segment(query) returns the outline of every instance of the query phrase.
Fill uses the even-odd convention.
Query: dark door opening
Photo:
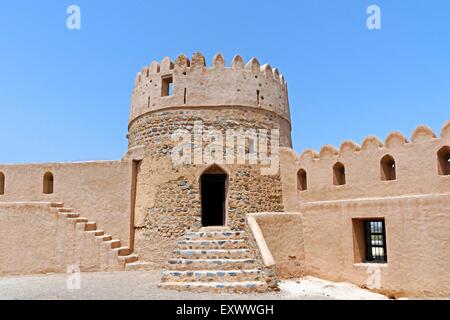
[[[202,224],[204,227],[211,226],[225,226],[225,202],[226,184],[227,174],[203,174],[201,177],[201,198],[202,220]]]

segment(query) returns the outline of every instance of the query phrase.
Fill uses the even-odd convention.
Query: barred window
[[[366,262],[383,263],[387,262],[386,240],[385,231],[385,224],[384,220],[367,220],[363,222],[365,227],[366,251]]]

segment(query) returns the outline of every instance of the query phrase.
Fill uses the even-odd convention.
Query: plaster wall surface
[[[450,194],[436,195],[388,197],[382,199],[340,200],[302,204],[303,229],[306,269],[306,273],[335,281],[348,281],[361,286],[375,285],[379,274],[380,288],[373,288],[382,292],[398,296],[437,296],[448,297],[450,293],[450,279],[449,275],[450,255],[448,248],[450,237]],[[386,230],[387,257],[388,262],[384,264],[363,263],[358,254],[358,245],[355,239],[355,231],[354,219],[372,219],[384,217]]]
[[[285,256],[299,256],[291,246],[291,239],[300,239],[297,229],[301,227],[304,252],[304,263],[299,266],[305,273],[336,281],[348,281],[366,287],[372,273],[380,271],[381,285],[379,290],[389,294],[400,295],[431,296],[435,295],[448,296],[450,292],[449,280],[450,210],[449,200],[450,192],[450,176],[440,174],[438,152],[450,146],[450,122],[446,122],[438,138],[427,126],[418,126],[409,140],[399,132],[392,132],[383,143],[375,137],[367,137],[360,146],[354,142],[346,141],[337,149],[329,145],[323,147],[319,153],[308,149],[298,157],[291,148],[280,148],[280,172],[285,212],[298,212],[299,222],[294,223],[277,238],[270,228],[264,228],[264,224],[271,225],[281,218],[275,214],[268,215],[262,223],[262,229],[279,267],[283,269]],[[358,241],[356,222],[373,218],[384,218],[386,226],[388,264],[366,264],[361,256],[361,245]],[[395,161],[396,176],[394,180],[383,180],[382,175],[381,159],[387,155],[392,156]],[[345,166],[345,185],[335,185],[333,179],[333,166],[339,162]],[[302,190],[298,173],[302,168],[306,173],[306,190]],[[277,252],[284,252],[283,257],[277,256]]]
[[[305,275],[305,253],[302,215],[297,213],[288,213],[282,212],[266,213],[262,212],[254,216],[259,226],[271,253],[275,261],[277,273],[282,278],[299,278]]]
[[[143,68],[137,75],[132,97],[130,116],[130,122],[145,113],[160,109],[179,107],[187,109],[193,107],[218,106],[234,106],[253,107],[272,112],[289,121],[290,117],[287,88],[284,78],[277,69],[267,64],[261,66],[257,59],[253,58],[246,64],[239,55],[234,57],[230,66],[226,67],[224,58],[220,53],[215,56],[210,67],[207,67],[205,57],[198,52],[193,55],[191,60],[181,54],[174,63],[168,58],[164,58],[160,63],[153,61],[150,65]],[[170,77],[173,85],[173,89],[170,96],[163,94],[163,82]]]
[[[450,145],[450,122],[443,127],[440,138],[436,136],[428,127],[420,126],[413,132],[410,140],[398,132],[391,133],[385,140],[384,144],[375,137],[369,137],[364,140],[361,146],[349,141],[342,143],[339,150],[329,145],[324,146],[318,154],[312,150],[307,150],[297,157],[294,170],[292,160],[287,161],[285,170],[286,174],[291,167],[289,174],[296,178],[296,172],[300,169],[305,169],[307,176],[307,189],[296,194],[300,203],[316,201],[363,198],[406,195],[439,194],[448,192],[450,188],[450,177],[438,174],[438,159],[437,154],[440,149]],[[380,160],[387,155],[392,156],[395,162],[396,179],[391,181],[382,181],[381,172]],[[345,185],[333,185],[333,166],[339,162],[345,166]],[[292,187],[292,176],[290,183]]]
[[[105,161],[101,162],[56,163],[38,164],[0,165],[0,171],[5,175],[5,190],[4,195],[0,195],[0,202],[41,201],[48,202],[52,201],[61,202],[67,207],[87,218],[91,221],[96,221],[99,228],[122,241],[124,245],[129,245],[130,235],[131,187],[132,181],[132,161]],[[43,194],[43,177],[46,172],[51,172],[54,177],[54,192],[50,194]]]
[[[62,216],[51,207],[49,202],[0,202],[0,247],[4,248],[0,252],[0,275],[51,273],[61,273],[81,271],[92,271],[121,270],[116,257],[110,248],[106,247],[104,243],[97,241],[94,236],[84,231],[84,224],[77,224]]]

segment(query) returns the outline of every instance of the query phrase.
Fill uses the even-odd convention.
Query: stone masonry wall
[[[171,160],[171,151],[175,144],[171,139],[171,134],[177,129],[192,130],[195,121],[201,120],[205,129],[211,127],[218,129],[224,133],[228,128],[257,129],[280,129],[281,135],[280,145],[290,145],[289,130],[286,121],[268,112],[227,108],[226,109],[206,108],[199,110],[167,110],[148,114],[131,123],[129,133],[130,148],[145,145],[145,155],[138,172],[135,224],[136,230],[135,250],[156,268],[164,264],[170,257],[177,240],[188,230],[195,230],[201,228],[200,176],[210,165],[184,165],[180,167],[173,167]],[[260,165],[239,164],[219,166],[228,173],[228,184],[226,198],[226,220],[229,228],[246,230],[245,213],[269,211],[274,212],[283,211],[281,183],[279,174],[263,176],[260,172]]]

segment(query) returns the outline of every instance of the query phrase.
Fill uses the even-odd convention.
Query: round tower
[[[170,246],[174,239],[188,230],[195,230],[203,226],[224,225],[236,230],[245,228],[245,213],[283,210],[280,178],[276,156],[277,147],[291,147],[291,129],[287,87],[283,76],[268,64],[261,66],[256,58],[252,58],[246,65],[239,55],[234,57],[230,66],[226,66],[223,56],[219,53],[213,58],[212,65],[208,67],[202,54],[196,52],[190,61],[185,55],[180,55],[174,62],[165,57],[160,63],[154,61],[138,73],[132,95],[128,130],[129,154],[141,154],[136,178],[136,207],[134,221],[136,232],[136,249],[142,253],[164,251],[163,247]],[[217,133],[223,134],[223,139],[219,139],[224,148],[215,149],[213,162],[205,154],[218,143]],[[182,164],[173,162],[175,150],[184,156]],[[239,141],[243,141],[244,160],[240,159]],[[261,161],[264,149],[267,144],[267,157]],[[216,139],[209,140],[211,131],[216,135]],[[160,254],[161,262],[165,261],[166,255]],[[244,141],[237,137],[244,132]],[[271,166],[277,170],[263,170]],[[230,141],[234,141],[236,145],[230,146]]]

